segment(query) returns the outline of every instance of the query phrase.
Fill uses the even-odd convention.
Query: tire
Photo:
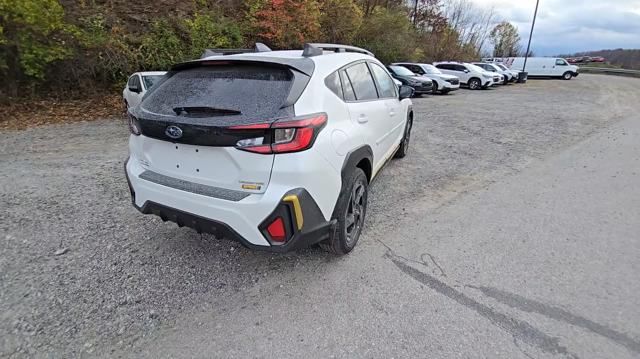
[[[319,243],[320,247],[329,252],[339,255],[343,255],[349,253],[356,246],[363,227],[366,214],[368,191],[368,180],[363,170],[359,168],[355,168],[348,176],[343,185],[343,189],[340,194],[332,217],[337,220],[336,230],[330,239]]]
[[[481,88],[482,87],[481,84],[480,80],[476,78],[473,78],[468,81],[468,85],[469,89],[473,90],[477,90]]]
[[[574,75],[570,72],[569,71],[565,72],[562,76],[562,79],[565,80],[571,80],[573,76]]]
[[[432,92],[433,94],[437,94],[438,90],[438,83],[436,81],[432,81],[433,86],[432,87]]]
[[[412,127],[412,119],[409,117],[407,121],[407,126],[406,124],[404,135],[401,141],[400,146],[396,152],[394,156],[394,158],[404,158],[407,154],[409,149],[410,141],[410,135]]]

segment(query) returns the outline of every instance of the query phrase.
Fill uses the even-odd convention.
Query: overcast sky
[[[540,0],[538,15],[532,41],[532,49],[536,55],[550,55],[572,53],[581,51],[620,48],[640,48],[640,0]],[[489,7],[493,5],[500,16],[518,27],[525,47],[529,33],[536,0],[471,0],[477,4]]]

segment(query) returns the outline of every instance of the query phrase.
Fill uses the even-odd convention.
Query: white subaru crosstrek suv
[[[306,44],[303,50],[271,51],[260,43],[253,52],[229,55],[216,55],[175,65],[163,80],[152,89],[138,106],[129,110],[129,156],[125,168],[134,207],[145,214],[153,214],[182,226],[237,240],[249,248],[285,252],[318,243],[325,249],[338,254],[349,253],[357,243],[365,221],[369,185],[389,159],[407,155],[413,118],[411,97],[413,89],[407,86],[397,87],[387,70],[369,51],[351,46],[328,44]]]
[[[433,92],[436,93],[446,94],[450,92],[458,90],[460,86],[460,81],[457,76],[445,74],[433,65],[422,63],[395,63],[391,65],[403,66],[416,74],[430,78],[433,80]]]
[[[456,76],[460,79],[461,84],[465,85],[470,89],[474,90],[481,89],[485,89],[500,81],[500,77],[496,74],[496,75],[474,65],[468,63],[452,62],[437,62],[433,65],[444,73]]]

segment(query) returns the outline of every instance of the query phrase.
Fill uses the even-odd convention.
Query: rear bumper
[[[250,242],[228,225],[222,222],[206,218],[163,205],[150,201],[146,201],[142,207],[135,206],[142,214],[153,214],[160,217],[164,221],[170,221],[175,223],[180,227],[185,226],[194,229],[199,233],[209,233],[214,235],[218,238],[224,238],[237,241],[249,249],[281,253],[292,251],[305,248],[322,241],[330,238],[334,231],[336,224],[335,220],[327,222],[322,222],[317,224],[306,230],[297,232],[291,239],[284,244],[280,245],[257,245]]]
[[[200,233],[210,233],[216,236],[234,240],[251,249],[268,251],[281,253],[304,248],[329,238],[335,231],[336,220],[327,221],[313,198],[305,189],[298,188],[278,193],[277,189],[260,194],[255,194],[238,201],[232,201],[213,198],[161,185],[141,178],[139,165],[128,159],[125,163],[125,171],[133,206],[144,214],[153,214],[160,217],[163,221],[172,221],[180,227],[185,226],[194,229]],[[264,223],[276,213],[284,218],[289,239],[283,244],[269,242],[263,229]],[[289,195],[295,195],[299,198],[300,212],[304,220],[302,225],[298,228],[292,204],[286,203],[282,199]]]

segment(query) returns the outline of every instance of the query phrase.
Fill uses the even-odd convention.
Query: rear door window
[[[374,63],[369,63],[371,69],[378,85],[379,98],[396,98],[396,86],[393,80],[382,67]]]
[[[351,82],[357,100],[368,100],[377,99],[378,97],[374,81],[367,65],[364,62],[353,65],[345,70],[348,77]]]
[[[341,69],[340,74],[345,101],[355,101],[356,99],[354,91],[350,81],[345,71]]]
[[[189,122],[224,126],[231,124],[246,123],[250,121],[260,122],[288,115],[290,110],[282,107],[290,92],[293,79],[292,73],[284,67],[237,64],[202,66],[178,71],[160,84],[144,100],[141,106],[148,113],[163,116],[184,116],[201,119]]]

